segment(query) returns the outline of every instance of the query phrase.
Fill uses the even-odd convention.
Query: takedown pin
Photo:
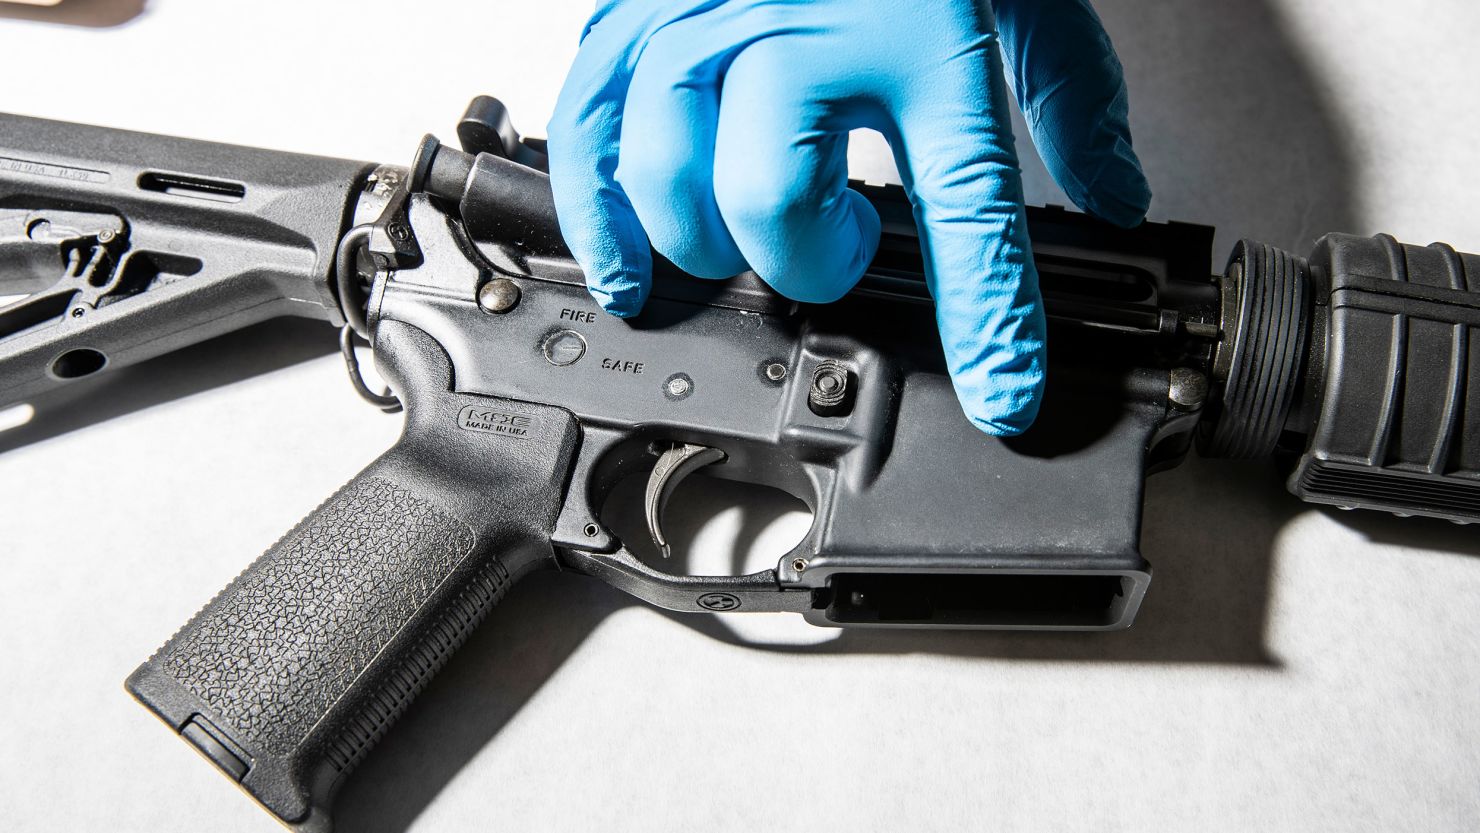
[[[680,482],[692,472],[706,465],[722,461],[726,458],[725,453],[715,448],[692,444],[676,444],[660,456],[648,480],[644,500],[646,521],[651,537],[665,559],[671,556],[671,549],[662,530],[662,516],[668,500]]]

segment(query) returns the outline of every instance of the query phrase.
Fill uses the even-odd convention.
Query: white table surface
[[[1194,461],[1150,482],[1143,547],[1157,574],[1135,629],[1117,634],[839,633],[778,615],[686,617],[654,611],[590,580],[554,574],[530,579],[496,612],[356,775],[341,797],[342,830],[1475,830],[1480,818],[1480,532],[1447,524],[1313,509],[1285,494],[1271,466]],[[274,823],[122,691],[123,677],[284,530],[392,442],[400,426],[351,394],[327,329],[292,323],[266,326],[118,375],[0,435],[0,822],[4,830],[272,831]],[[1480,252],[1480,189],[1479,7],[1470,0],[1303,0],[1185,3],[1109,0],[1098,4],[1128,68],[1136,139],[1157,196],[1152,216],[1218,225],[1217,258],[1241,235],[1304,250],[1323,231],[1390,232],[1415,243],[1438,239]],[[402,164],[428,129],[448,136],[468,97],[485,91],[502,97],[524,131],[542,133],[588,6],[584,3],[107,0],[66,0],[55,10],[0,8],[0,111]],[[790,502],[700,482],[674,507],[693,566],[771,562],[806,530],[807,517]],[[855,142],[855,173],[884,180],[893,174],[876,140]],[[1023,144],[1030,201],[1065,202]]]

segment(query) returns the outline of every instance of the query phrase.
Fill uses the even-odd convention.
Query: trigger
[[[670,557],[670,548],[662,529],[662,516],[669,498],[680,482],[692,472],[706,465],[724,460],[726,456],[724,452],[714,448],[698,445],[681,443],[675,445],[661,455],[650,475],[646,488],[644,501],[646,521],[653,541],[665,558]]]

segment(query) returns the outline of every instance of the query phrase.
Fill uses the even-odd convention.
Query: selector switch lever
[[[644,504],[646,521],[651,537],[665,559],[671,556],[671,549],[662,530],[662,518],[667,502],[680,482],[691,473],[706,465],[723,461],[726,457],[724,452],[714,448],[693,444],[676,444],[661,455],[650,475],[645,491]]]

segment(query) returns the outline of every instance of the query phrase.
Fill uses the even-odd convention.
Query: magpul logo
[[[529,416],[504,412],[470,405],[461,410],[458,419],[458,426],[466,430],[497,434],[519,438],[527,438],[535,426],[535,419]]]

